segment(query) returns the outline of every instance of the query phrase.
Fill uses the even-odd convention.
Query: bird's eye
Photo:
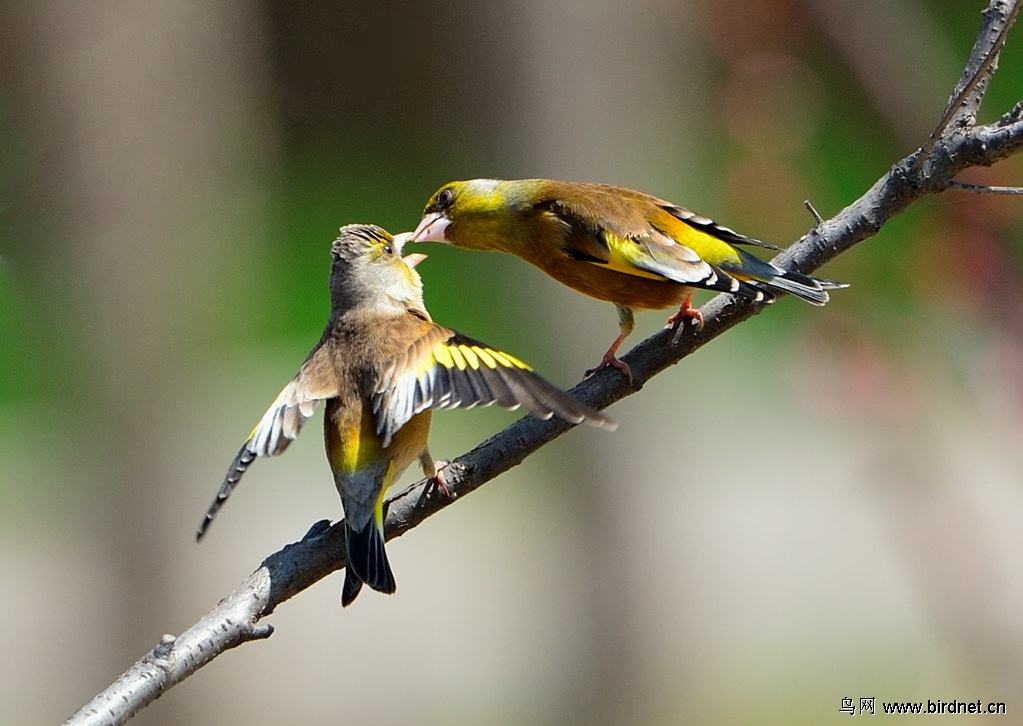
[[[386,243],[383,247],[384,254],[390,255],[393,254],[393,249],[392,245]]]
[[[444,189],[438,194],[436,202],[439,207],[446,207],[450,205],[452,201],[453,197],[453,192],[449,189]]]

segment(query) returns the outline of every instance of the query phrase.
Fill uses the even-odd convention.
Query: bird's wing
[[[378,432],[384,446],[388,445],[393,435],[415,415],[428,409],[465,408],[495,404],[511,409],[523,405],[540,418],[546,419],[555,414],[575,424],[583,422],[606,428],[614,428],[614,424],[600,413],[565,393],[535,373],[527,364],[508,354],[429,321],[418,321],[419,332],[405,350],[394,358],[381,370],[373,394],[373,409],[377,419]]]
[[[791,293],[815,305],[821,305],[829,301],[826,290],[840,288],[844,284],[788,271],[760,259],[736,246],[749,245],[778,250],[774,246],[744,235],[684,208],[635,190],[604,185],[553,185],[548,196],[540,205],[565,240],[564,252],[569,256],[630,274],[669,280],[682,284],[733,293],[759,301],[777,292]]]
[[[330,361],[330,355],[327,347],[321,344],[309,356],[298,373],[284,388],[269,407],[248,437],[231,464],[226,475],[197,532],[197,539],[202,537],[211,522],[230,495],[251,463],[258,457],[275,456],[283,452],[299,434],[303,425],[314,414],[318,401],[337,396],[337,384]]]
[[[246,448],[255,456],[274,456],[280,454],[298,436],[303,425],[313,414],[319,401],[336,396],[338,392],[329,346],[321,345],[312,352],[294,379],[287,384],[267,410],[246,441]]]
[[[777,251],[781,250],[782,248],[742,234],[735,231],[728,227],[719,224],[707,217],[698,214],[686,208],[663,202],[660,206],[661,210],[694,229],[716,238],[731,245],[749,245]]]
[[[544,210],[548,220],[561,235],[563,252],[574,259],[595,264],[628,274],[715,290],[740,293],[757,298],[754,288],[724,272],[713,260],[726,255],[735,256],[735,250],[697,224],[692,226],[656,204],[653,198],[637,200],[623,199],[616,195],[601,194],[603,203],[612,213],[605,217],[597,215],[597,210],[559,200],[546,204]],[[650,215],[637,213],[639,208],[647,209]]]

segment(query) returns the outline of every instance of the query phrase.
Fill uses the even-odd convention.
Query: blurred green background
[[[6,625],[0,696],[5,723],[55,723],[73,712],[161,638],[189,627],[270,553],[302,535],[314,520],[341,516],[314,421],[285,457],[256,464],[200,547],[192,533],[243,438],[316,341],[326,317],[329,246],[340,224],[372,221],[397,232],[413,227],[429,194],[452,178],[544,176],[627,184],[680,203],[756,237],[786,245],[810,228],[805,198],[827,217],[855,199],[895,161],[922,143],[939,117],[979,27],[982,0],[690,0],[333,3],[8,0],[0,6],[0,387],[0,618]],[[1006,701],[1010,714],[1023,710],[1023,532],[1022,201],[952,192],[921,202],[821,273],[853,284],[821,311],[788,299],[689,358],[613,409],[619,432],[577,430],[389,547],[400,590],[391,598],[369,593],[342,612],[335,575],[279,609],[272,639],[226,654],[138,716],[134,723],[621,724],[820,724],[840,719],[840,699]],[[575,295],[518,260],[430,246],[422,272],[434,318],[515,353],[567,388],[597,359],[617,330],[612,306]],[[505,411],[440,413],[430,443],[436,457],[454,457],[515,418]],[[993,120],[1023,96],[1023,29],[1011,34],[981,120]],[[1023,166],[1018,158],[969,175],[970,181],[1019,185]],[[632,344],[664,323],[664,314],[644,313]]]

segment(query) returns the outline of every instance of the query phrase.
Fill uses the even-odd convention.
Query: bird
[[[571,288],[592,297],[613,303],[618,312],[619,332],[598,366],[585,372],[587,376],[610,366],[619,369],[632,381],[631,369],[615,355],[634,327],[634,310],[679,308],[667,321],[674,326],[691,317],[702,328],[703,314],[691,305],[695,288],[731,293],[757,301],[771,302],[777,293],[788,293],[819,307],[829,302],[828,290],[848,287],[842,283],[783,269],[736,246],[745,245],[780,249],[742,234],[678,205],[634,189],[607,184],[537,179],[504,180],[475,179],[446,183],[429,198],[418,225],[407,240],[411,242],[440,242],[467,249],[506,252],[520,257]]]
[[[343,607],[352,603],[365,584],[378,592],[393,593],[397,586],[383,545],[384,493],[416,459],[426,476],[444,486],[437,467],[427,448],[432,410],[497,404],[512,409],[522,405],[544,420],[555,414],[574,424],[585,423],[612,431],[617,425],[603,414],[557,388],[516,357],[434,322],[424,306],[422,281],[415,267],[427,256],[420,254],[401,255],[408,233],[395,237],[379,226],[360,224],[343,226],[332,246],[332,265],[329,281],[331,312],[324,333],[293,378],[271,404],[241,447],[195,535],[199,541],[254,459],[281,454],[296,437],[321,400],[325,402],[324,435],[327,457],[345,514],[347,565],[341,600]]]

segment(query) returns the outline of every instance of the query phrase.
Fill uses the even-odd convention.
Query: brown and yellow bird
[[[241,448],[196,534],[200,539],[250,464],[258,457],[279,455],[294,440],[321,400],[327,402],[324,423],[326,451],[345,514],[347,561],[341,604],[350,605],[364,584],[380,592],[393,593],[396,585],[383,545],[383,504],[386,491],[417,458],[429,478],[438,474],[427,448],[432,409],[499,405],[513,409],[522,404],[542,419],[556,414],[568,421],[612,429],[616,426],[604,415],[558,389],[517,358],[433,322],[424,306],[421,280],[414,268],[425,255],[400,256],[405,235],[397,239],[372,224],[343,226],[332,248],[333,263],[330,278],[331,314],[324,333],[293,380],[281,391]]]
[[[615,356],[621,344],[634,328],[634,309],[680,309],[668,320],[672,325],[692,316],[702,326],[702,314],[690,305],[695,288],[732,293],[758,301],[772,299],[777,293],[790,293],[814,305],[824,305],[830,299],[827,290],[845,287],[842,283],[785,270],[735,246],[750,245],[776,249],[679,206],[640,191],[612,185],[536,179],[512,180],[479,179],[447,183],[432,195],[409,242],[437,241],[468,249],[506,252],[524,259],[566,285],[589,296],[616,304],[620,332],[592,373],[612,365],[631,377],[628,367]]]

